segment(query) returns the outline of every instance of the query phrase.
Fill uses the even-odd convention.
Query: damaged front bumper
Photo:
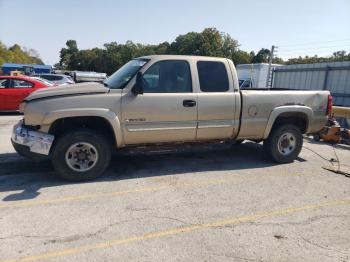
[[[16,149],[17,148],[15,145],[23,146],[28,148],[30,152],[39,154],[44,155],[49,155],[52,144],[54,140],[54,136],[49,134],[37,131],[32,130],[27,127],[23,124],[23,119],[14,126],[11,139]]]

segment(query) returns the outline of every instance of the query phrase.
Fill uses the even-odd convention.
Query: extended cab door
[[[201,60],[201,59],[196,62],[199,82],[198,99],[198,121],[197,140],[215,139],[225,139],[234,137],[238,130],[239,118],[240,95],[238,91],[238,86],[234,87],[234,83],[238,83],[236,79],[236,75],[233,64],[231,69],[229,60],[225,59],[217,60]]]
[[[125,144],[148,143],[183,141],[192,141],[196,139],[197,116],[197,94],[192,92],[192,78],[189,61],[183,60],[161,60],[152,64],[143,74],[144,82],[144,93],[136,96],[129,90],[123,90],[122,103],[122,120],[123,132]]]

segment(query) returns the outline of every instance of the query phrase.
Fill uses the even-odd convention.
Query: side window
[[[53,76],[53,80],[58,81],[62,80],[64,78],[61,76]]]
[[[33,83],[23,80],[14,79],[12,80],[13,86],[13,88],[31,88],[35,85]]]
[[[242,86],[240,87],[243,88],[250,88],[251,86],[251,81],[249,80],[245,80]]]
[[[40,77],[50,81],[54,80],[52,76],[50,75],[41,75]]]
[[[144,93],[175,93],[192,92],[192,83],[189,65],[186,61],[176,60],[168,60],[166,61],[161,61],[154,64],[143,74],[144,82]]]
[[[229,90],[229,83],[227,71],[224,63],[220,62],[210,61],[198,61],[197,64],[200,86],[201,91],[206,92],[225,92]]]
[[[9,83],[10,83],[9,79],[0,79],[0,88],[9,88]]]

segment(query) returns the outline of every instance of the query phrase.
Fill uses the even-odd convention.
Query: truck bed
[[[313,113],[312,123],[308,123],[309,127],[309,132],[317,131],[320,130],[325,122],[326,116],[326,108],[329,91],[309,91],[277,89],[251,89],[249,90],[241,90],[241,99],[242,103],[241,108],[241,126],[238,138],[243,138],[260,139],[262,138],[272,111],[279,107],[295,105],[294,106],[308,107],[312,109]]]

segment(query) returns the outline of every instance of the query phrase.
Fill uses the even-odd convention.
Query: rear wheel
[[[293,125],[281,125],[271,132],[271,133],[267,140],[265,140],[263,145],[265,150],[270,156],[273,160],[279,163],[288,163],[292,162],[296,159],[300,152],[302,148],[303,142],[302,134],[300,130],[297,126]]]
[[[101,135],[92,130],[81,129],[69,132],[58,138],[54,146],[52,154],[52,164],[57,174],[64,179],[72,181],[84,181],[94,179],[101,176],[109,165],[111,154],[111,149],[106,139]]]

